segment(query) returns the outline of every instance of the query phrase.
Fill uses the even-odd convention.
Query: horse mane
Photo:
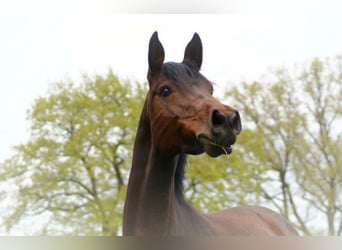
[[[161,75],[173,81],[177,85],[181,88],[187,85],[183,83],[188,83],[190,79],[195,80],[195,81],[199,79],[201,75],[198,70],[197,70],[189,64],[185,63],[166,62],[168,63],[164,63],[161,69]]]
[[[187,155],[182,153],[182,154],[179,155],[175,173],[174,183],[175,193],[176,197],[180,203],[185,204],[183,203],[187,203],[184,197],[184,186],[183,182],[185,175],[185,168],[187,164]]]

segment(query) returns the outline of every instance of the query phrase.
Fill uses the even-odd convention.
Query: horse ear
[[[187,45],[185,50],[183,62],[186,63],[187,63],[195,67],[196,67],[197,70],[200,70],[202,62],[202,54],[203,52],[201,39],[197,33],[196,32],[193,36],[192,40]]]
[[[150,39],[149,45],[148,58],[149,68],[148,75],[148,79],[149,79],[159,73],[161,68],[164,61],[164,57],[165,55],[163,47],[161,43],[158,38],[158,33],[154,32]]]

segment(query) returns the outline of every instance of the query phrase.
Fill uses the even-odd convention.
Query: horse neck
[[[171,157],[161,153],[156,149],[152,147],[150,153],[148,165],[146,171],[145,180],[143,183],[140,193],[140,204],[137,212],[136,225],[136,234],[152,234],[163,235],[170,234],[175,214],[176,202],[174,187],[174,179],[178,157]]]
[[[123,221],[123,235],[134,235],[135,233],[136,222],[137,214],[137,209],[139,204],[141,187],[142,187],[145,176],[147,166],[148,162],[148,157],[150,150],[151,139],[150,136],[150,126],[148,118],[146,114],[146,102],[145,103],[141,115],[134,145],[132,163],[128,184],[125,203]]]
[[[133,235],[137,234],[142,230],[146,233],[151,233],[155,232],[159,234],[163,232],[168,233],[169,227],[171,223],[172,216],[172,210],[174,206],[175,196],[174,180],[179,156],[172,156],[161,153],[154,147],[152,142],[150,124],[146,113],[146,102],[141,115],[134,146],[132,165],[128,185],[124,211],[123,232],[124,235]],[[183,174],[178,171],[176,175],[180,176]],[[177,194],[182,193],[178,189]],[[178,182],[178,187],[181,187]]]

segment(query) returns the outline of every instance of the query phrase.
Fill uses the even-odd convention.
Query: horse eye
[[[164,86],[160,88],[159,91],[159,95],[165,97],[169,96],[169,94],[170,96],[172,92],[171,88],[167,87],[168,86]]]

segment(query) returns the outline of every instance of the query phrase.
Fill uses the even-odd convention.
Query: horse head
[[[195,33],[192,39],[185,48],[183,63],[164,62],[164,50],[162,45],[158,38],[157,32],[155,32],[150,39],[148,57],[149,68],[148,72],[149,92],[147,98],[147,114],[150,121],[152,142],[159,151],[172,154],[186,153],[187,154],[199,154],[205,152],[212,157],[216,157],[222,154],[228,154],[232,152],[231,146],[235,143],[237,136],[241,130],[241,122],[239,114],[237,110],[230,106],[223,104],[213,97],[213,86],[211,82],[200,73],[202,61],[202,45],[200,37]]]

